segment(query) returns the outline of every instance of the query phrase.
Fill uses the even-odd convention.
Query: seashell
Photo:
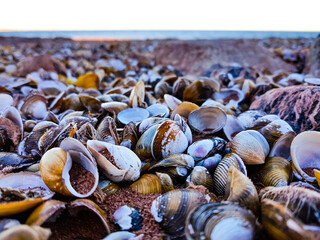
[[[242,124],[242,126],[246,129],[253,127],[255,122],[258,118],[262,117],[267,114],[266,113],[262,111],[256,110],[249,110],[240,114],[237,118]]]
[[[175,115],[178,114],[186,119],[188,119],[189,114],[193,111],[199,108],[199,106],[191,102],[184,101],[175,108],[174,109],[171,115],[171,119],[174,119]]]
[[[113,213],[113,217],[115,220],[116,224],[118,224],[120,226],[121,230],[126,230],[137,231],[141,229],[142,227],[142,223],[143,219],[142,218],[139,214],[139,209],[133,208],[126,205],[124,205],[119,208]]]
[[[132,108],[143,107],[145,103],[144,104],[145,98],[145,86],[143,81],[141,80],[139,80],[134,87],[131,92],[129,98],[129,107]]]
[[[231,115],[228,114],[227,117],[226,123],[224,127],[223,128],[224,135],[226,136],[229,141],[232,141],[232,138],[238,133],[245,130],[245,129],[242,124],[235,116]]]
[[[156,174],[159,178],[161,183],[162,193],[169,192],[169,191],[174,190],[174,188],[173,183],[171,178],[168,174],[164,173],[156,172]]]
[[[319,212],[320,214],[320,193],[313,190],[308,189],[304,187],[294,186],[284,186],[282,187],[267,187],[261,190],[259,194],[261,201],[268,199],[275,201],[279,203],[283,203],[294,215],[294,216],[298,218],[306,224],[314,224],[319,225],[320,223]]]
[[[120,187],[114,183],[108,180],[104,180],[99,183],[99,186],[104,193],[108,194],[112,194],[116,192],[120,189]]]
[[[157,83],[154,88],[154,94],[156,98],[161,98],[166,94],[171,94],[172,92],[172,88],[169,84],[169,83],[165,81],[163,79]]]
[[[170,110],[173,111],[178,105],[182,103],[183,102],[179,99],[173,96],[168,94],[164,94],[164,96],[163,97],[165,102]]]
[[[84,108],[81,102],[80,101],[78,94],[74,93],[70,93],[72,94],[67,95],[63,100],[62,104],[61,109],[62,112],[66,110],[71,109],[77,111],[83,110]]]
[[[318,186],[320,186],[320,171],[317,169],[312,170],[314,171],[314,173]]]
[[[274,144],[269,154],[269,157],[276,157],[274,156],[282,157],[288,160],[289,161],[291,161],[290,150],[291,144],[296,135],[296,133],[292,131],[287,133],[286,133],[279,138]]]
[[[231,115],[235,114],[233,113],[235,112],[221,103],[210,98],[206,100],[201,106],[202,107],[217,107],[223,110],[226,114]]]
[[[280,119],[279,120],[275,120],[271,122],[264,127],[259,130],[259,131],[266,139],[271,145],[283,135],[288,132],[292,132],[293,130],[291,126],[286,122]]]
[[[188,118],[188,122],[191,128],[198,132],[200,132],[206,134],[211,134],[216,132],[222,129],[225,125],[227,119],[226,115],[220,108],[212,107],[203,107],[205,108],[200,108],[191,112]]]
[[[143,174],[137,181],[130,185],[131,188],[135,191],[142,194],[158,193],[162,193],[162,187],[160,179],[156,174]]]
[[[306,131],[297,135],[292,141],[290,149],[292,161],[292,168],[296,177],[300,179],[303,179],[309,182],[314,182],[316,179],[313,174],[313,170],[309,172],[305,172],[309,169],[320,169],[320,162],[319,155],[320,147],[319,149],[320,132],[314,131]]]
[[[243,208],[236,204],[228,203],[220,202],[222,203],[209,203],[198,206],[191,211],[188,215],[185,226],[185,233],[187,239],[244,239],[253,240],[255,236],[256,228],[256,219],[254,215],[249,211],[247,209]]]
[[[38,141],[38,149],[43,153],[44,153],[48,150],[54,147],[58,147],[63,139],[68,138],[74,126],[73,124],[66,124],[68,125],[53,127],[55,128],[51,128],[44,133],[40,138]]]
[[[21,139],[21,135],[22,133],[20,128],[16,125],[10,119],[1,117],[0,120],[0,151],[3,151],[14,152],[18,145]]]
[[[269,157],[258,173],[259,175],[260,182],[265,186],[272,186],[277,187],[286,186],[290,183],[292,176],[292,172],[291,165],[289,161],[281,157]]]
[[[201,185],[205,187],[211,192],[213,191],[213,189],[214,185],[213,180],[209,172],[205,167],[201,166],[195,166],[190,175],[190,182],[194,184],[195,185]]]
[[[216,153],[222,151],[227,143],[224,139],[217,137],[215,137],[211,139],[205,139],[197,141],[192,144],[188,147],[187,153],[191,156],[196,160],[200,160]]]
[[[118,232],[114,232],[108,235],[107,237],[103,238],[103,240],[130,240],[135,238],[135,234],[127,231],[116,231]]]
[[[191,80],[185,78],[179,77],[174,83],[173,85],[172,94],[179,99],[182,99],[183,97],[183,93],[185,89],[191,82]]]
[[[138,141],[135,152],[139,157],[144,159],[153,157],[155,159],[161,159],[171,155],[184,152],[188,146],[188,140],[183,132],[180,128],[175,122],[170,120],[163,121],[159,126],[155,125],[144,132]]]
[[[2,232],[1,231],[0,238],[2,240],[18,240],[23,239],[42,240],[48,240],[51,234],[51,230],[37,226],[30,226],[22,224],[23,225],[14,226]]]
[[[192,133],[190,128],[185,120],[178,114],[176,114],[174,118],[174,120],[176,123],[178,125],[185,135],[188,141],[188,144],[191,144],[192,142]]]
[[[219,163],[215,170],[213,175],[214,189],[214,193],[218,195],[224,195],[228,178],[229,169],[232,165],[236,167],[239,170],[246,175],[247,175],[246,167],[245,166],[242,160],[237,154],[233,153],[229,153],[224,156],[224,157]]]
[[[141,162],[137,155],[132,151],[126,147],[114,145],[110,143],[94,140],[89,140],[87,143],[87,147],[90,151],[96,160],[98,165],[104,174],[111,180],[115,182],[128,181],[134,181],[138,179],[140,175]]]
[[[263,136],[263,135],[258,132],[254,130],[247,130],[239,133],[235,136],[231,142],[231,152],[238,154],[244,162],[246,164],[263,164],[265,161],[265,159],[269,152],[269,145],[267,141]]]
[[[178,178],[180,178],[185,179],[188,174],[192,169],[194,166],[194,159],[190,156],[186,154],[175,154],[167,157],[163,159],[159,162],[155,164],[148,169],[150,171],[156,171],[169,174],[173,179]]]
[[[65,138],[61,143],[59,148],[53,148],[47,151],[42,157],[40,161],[40,173],[43,180],[48,187],[52,190],[66,196],[74,196],[80,198],[88,197],[94,192],[98,184],[98,171],[96,163],[86,148],[77,140],[72,138]],[[71,172],[74,170],[73,166],[80,166],[93,176],[95,182],[78,182],[72,178]]]
[[[142,121],[139,125],[139,134],[142,134],[151,127],[155,125],[159,124],[169,119],[165,118],[155,117],[150,117]]]
[[[211,97],[214,92],[216,92],[220,91],[220,84],[216,81],[212,79],[208,78],[203,78],[201,79],[193,82],[188,86],[187,86],[183,92],[183,98],[182,96],[183,101],[187,101],[197,103],[203,103],[206,99]]]
[[[39,91],[46,95],[51,95],[56,96],[60,94],[60,93],[65,91],[66,89],[66,85],[63,83],[59,81],[51,80],[45,80],[47,81],[42,81],[38,83],[37,87]]]
[[[145,94],[145,103],[149,106],[157,103],[157,99],[151,94],[153,93],[147,92]]]
[[[30,154],[34,156],[36,155],[40,155],[41,154],[37,151],[38,147],[38,141],[43,134],[48,130],[57,126],[55,123],[47,121],[42,121],[35,125],[33,129],[24,139],[19,145],[18,150],[18,154],[24,156],[30,155]]]
[[[118,113],[117,118],[119,122],[125,125],[132,121],[132,122],[136,123],[140,122],[149,117],[149,113],[146,109],[142,108],[127,108],[129,109],[124,109],[124,110]]]
[[[37,123],[37,121],[33,120],[26,120],[23,125],[23,128],[25,132],[31,132]]]
[[[12,97],[10,95],[2,93],[0,93],[0,112],[6,111],[5,110],[6,108],[14,105],[14,101]]]
[[[214,100],[221,100],[224,105],[226,105],[227,108],[237,109],[238,108],[238,104],[243,101],[245,96],[243,92],[240,90],[236,88],[224,88],[219,92],[215,92],[213,95]]]
[[[0,171],[2,171],[6,169],[4,168],[9,168],[10,172],[22,169],[22,168],[30,166],[37,161],[32,158],[29,158],[19,155],[15,153],[9,152],[0,152],[0,163],[1,163],[0,167]]]
[[[204,159],[196,163],[196,166],[203,166],[206,167],[212,176],[217,166],[222,159],[222,156],[219,154],[215,154],[215,155]]]
[[[123,110],[128,108],[128,105],[127,104],[122,102],[118,102],[112,101],[113,102],[109,102],[103,103],[102,102],[101,107],[108,112],[109,112],[116,116],[117,114]]]
[[[185,223],[186,218],[191,209],[205,202],[209,202],[208,196],[200,193],[200,192],[192,190],[173,190],[163,194],[156,198],[152,203],[151,212],[156,222],[160,223],[163,230],[168,234],[172,236],[177,237],[182,236],[183,234]]]
[[[74,85],[81,88],[93,88],[97,89],[99,86],[99,78],[97,74],[95,73],[89,72],[91,73],[88,73],[79,77],[76,82],[75,82],[68,80],[67,79],[67,83]]]
[[[154,104],[150,106],[147,109],[151,117],[161,117],[165,118],[169,116],[169,110],[167,106],[163,104]]]
[[[24,173],[14,173],[5,175],[0,178],[1,203],[0,206],[0,217],[8,216],[23,212],[37,205],[46,200],[51,198],[54,194],[45,184],[41,178],[40,175],[31,173]]]
[[[259,200],[258,194],[256,189],[254,185],[250,179],[244,174],[235,167],[232,165],[229,169],[228,178],[225,190],[225,196],[227,197],[227,201],[232,202],[236,202],[240,204],[238,205],[245,207],[250,210],[256,215],[258,214]]]
[[[252,94],[256,89],[256,84],[250,79],[245,79],[242,85],[241,90],[243,92],[244,96],[244,100],[249,99]]]
[[[31,118],[38,119],[42,119],[46,116],[47,112],[47,101],[45,97],[43,95],[35,93],[28,96],[25,100],[20,110],[26,117]]]
[[[90,123],[90,124],[94,125],[96,124],[98,120],[97,119],[93,117],[81,116],[76,116],[68,115],[64,117],[63,118],[60,122],[59,125],[66,125],[70,123],[74,123],[75,124],[79,127],[80,127],[86,123]]]
[[[19,221],[15,219],[5,219],[7,218],[0,220],[0,233],[6,230],[15,226],[21,225]]]
[[[123,130],[122,135],[122,140],[120,144],[120,145],[128,148],[132,150],[133,148],[134,150],[138,140],[137,132],[137,128],[134,122],[128,122],[130,123],[126,124]]]
[[[75,226],[70,226],[74,232],[81,226],[84,226],[80,222],[85,220],[86,225],[90,226],[88,232],[92,231],[91,234],[98,229],[104,233],[99,232],[95,233],[98,234],[97,239],[110,233],[107,219],[105,214],[101,208],[96,204],[92,201],[88,199],[78,199],[67,203],[55,200],[46,201],[35,209],[31,214],[25,223],[31,226],[39,226],[51,228],[59,222],[58,226],[61,226],[66,219],[67,218],[77,219],[77,221],[74,221]],[[56,238],[62,234],[62,232],[59,232],[59,228],[56,228],[51,237]],[[88,236],[80,236],[74,237],[78,239],[90,237]],[[88,217],[90,219],[94,218],[96,221],[87,221]],[[65,239],[66,238],[70,237],[64,235]],[[79,227],[76,225],[80,225]]]
[[[59,124],[59,120],[55,114],[51,111],[48,111],[46,115],[43,120],[45,121],[49,121],[53,122],[57,124]]]
[[[100,135],[94,127],[88,122],[84,124],[79,128],[80,129],[75,130],[74,134],[74,138],[81,142],[82,144],[86,146],[87,141],[90,140],[102,140],[101,136]]]
[[[97,129],[98,135],[99,133],[103,141],[118,145],[120,141],[119,134],[118,136],[117,130],[117,126],[113,118],[109,116],[107,116],[101,121]]]
[[[12,121],[20,130],[21,134],[21,138],[20,140],[24,139],[23,138],[24,129],[22,119],[20,114],[18,110],[14,107],[7,107],[3,112],[3,117],[8,119]]]
[[[319,229],[317,233],[315,233],[311,230],[308,230],[308,226],[303,224],[300,220],[295,217],[290,210],[283,205],[269,199],[264,199],[261,203],[261,219],[263,227],[272,239],[295,240],[306,239],[319,239],[320,234],[319,233]]]
[[[85,95],[78,95],[80,102],[88,111],[93,112],[99,112],[99,111],[101,108],[101,102],[94,97],[93,96]]]

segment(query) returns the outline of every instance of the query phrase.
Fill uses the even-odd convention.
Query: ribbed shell
[[[139,193],[143,194],[158,193],[162,193],[162,188],[160,179],[157,175],[153,174],[144,174],[144,175],[130,186],[133,190]]]
[[[287,160],[281,157],[272,157],[267,159],[265,164],[263,166],[259,174],[261,183],[265,186],[272,186],[276,187],[285,186],[289,184],[292,175],[292,171],[290,162]]]
[[[213,176],[214,188],[214,193],[218,195],[223,195],[225,192],[226,185],[228,177],[228,174],[230,166],[234,166],[246,175],[247,173],[244,164],[241,159],[237,154],[233,153],[229,153],[220,161],[215,171]]]

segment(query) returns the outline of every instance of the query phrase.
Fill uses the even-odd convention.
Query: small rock
[[[289,87],[273,89],[262,95],[250,105],[250,110],[261,110],[269,114],[276,114],[282,119],[288,122],[297,133],[308,130],[313,130],[320,131],[320,87],[314,86],[293,86]]]
[[[42,68],[43,69],[49,72],[55,72],[59,74],[64,74],[65,76],[66,70],[64,64],[57,59],[54,58],[48,55],[39,55],[37,56],[31,56],[26,58],[21,62],[18,64],[18,68],[16,72],[16,76],[24,77],[28,74],[37,71]]]

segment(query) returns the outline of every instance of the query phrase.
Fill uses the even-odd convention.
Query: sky
[[[259,0],[196,0],[192,1],[184,0],[62,0],[49,1],[42,0],[1,0],[0,30],[240,30],[289,31],[320,31],[319,0],[269,0],[265,1]]]

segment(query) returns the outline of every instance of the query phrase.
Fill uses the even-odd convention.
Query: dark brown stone
[[[293,86],[289,87],[274,89],[269,91],[261,96],[251,104],[250,109],[255,110],[261,110],[271,114],[276,114],[282,119],[288,122],[293,128],[297,133],[308,130],[315,130],[320,131],[320,87],[312,86]]]
[[[64,64],[57,59],[54,58],[48,55],[39,55],[37,56],[30,56],[26,58],[21,62],[18,64],[18,68],[16,72],[16,75],[21,77],[25,77],[29,73],[37,71],[42,68],[43,69],[50,72],[56,72],[56,73],[65,75],[66,71]]]

